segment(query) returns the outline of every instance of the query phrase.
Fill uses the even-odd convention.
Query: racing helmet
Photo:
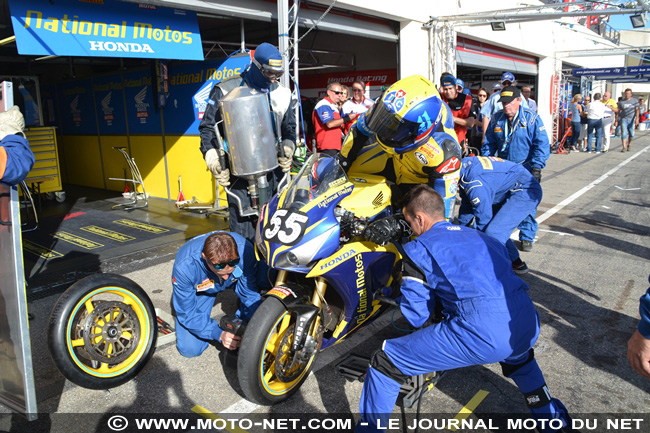
[[[444,105],[434,83],[419,75],[414,75],[398,81],[389,87],[374,105],[359,120],[362,128],[376,135],[376,140],[385,151],[392,154],[402,154],[418,148],[426,142],[438,128],[441,121]]]

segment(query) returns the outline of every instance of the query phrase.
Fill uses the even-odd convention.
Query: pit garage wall
[[[122,192],[125,186],[124,181],[113,181],[108,179],[130,177],[126,162],[121,154],[112,147],[125,147],[140,169],[147,193],[152,197],[177,199],[179,191],[179,176],[181,176],[184,195],[189,199],[194,196],[201,202],[213,202],[215,197],[215,180],[207,169],[199,148],[200,142],[198,128],[209,92],[213,84],[232,74],[241,72],[248,62],[248,58],[230,58],[226,63],[218,61],[173,65],[169,67],[169,93],[165,108],[157,109],[154,99],[151,70],[144,70],[67,82],[43,90],[43,104],[52,108],[46,116],[54,117],[57,125],[63,182],[67,183]]]

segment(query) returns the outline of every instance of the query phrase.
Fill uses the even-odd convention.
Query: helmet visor
[[[371,107],[367,122],[368,128],[376,134],[378,140],[384,145],[395,148],[400,148],[415,143],[418,133],[420,123],[402,119],[394,112],[381,100]]]
[[[252,61],[267,79],[273,79],[278,80],[283,74],[285,70],[281,67],[276,67],[266,64],[262,65],[253,57]]]

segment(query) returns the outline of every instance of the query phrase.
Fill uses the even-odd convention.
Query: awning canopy
[[[277,4],[273,2],[250,0],[125,0],[125,1],[143,4],[150,4],[165,7],[182,9],[212,14],[264,21],[270,21],[277,18]],[[332,9],[317,26],[317,29],[394,42],[398,41],[397,27],[392,22],[384,19],[369,17],[351,12]],[[313,9],[306,5],[301,5],[298,19],[300,27],[311,27],[322,16],[322,11]]]
[[[490,69],[506,71],[531,75],[538,75],[538,69],[536,57],[486,43],[473,40],[458,36],[457,41],[456,60],[459,65],[477,67],[483,69]]]

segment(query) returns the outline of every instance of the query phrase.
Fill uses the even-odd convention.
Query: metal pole
[[[278,0],[277,14],[278,16],[278,47],[283,59],[283,63],[284,73],[280,80],[281,84],[287,88],[290,88],[289,85],[290,76],[289,78],[288,45],[289,40],[288,29],[288,0]]]
[[[245,35],[244,22],[244,18],[240,19],[240,34],[241,44],[241,48],[240,48],[242,52],[245,52]]]
[[[299,59],[298,42],[299,38],[298,27],[298,20],[299,0],[294,0],[292,17],[293,33],[293,39],[292,43],[293,47],[293,70],[294,92],[297,98],[295,106],[296,138],[297,143],[300,142],[301,133],[303,132],[301,126],[302,124],[300,120],[300,107],[301,101],[299,97]]]

